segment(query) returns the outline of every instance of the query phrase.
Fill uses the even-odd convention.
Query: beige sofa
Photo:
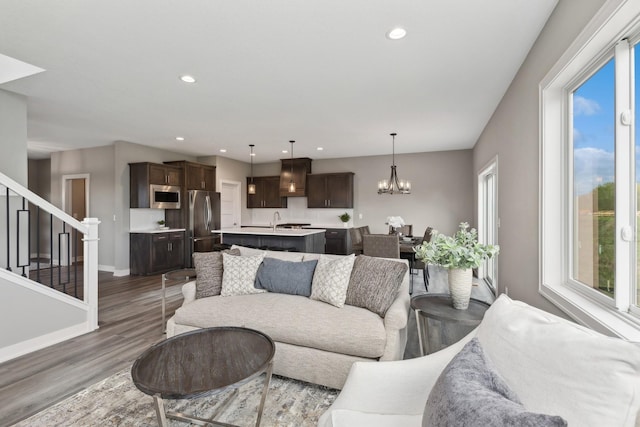
[[[265,293],[222,297],[218,296],[196,299],[195,281],[183,285],[184,303],[167,323],[167,337],[200,328],[220,326],[239,326],[259,330],[270,336],[276,344],[276,353],[274,361],[274,373],[280,375],[338,389],[342,388],[352,364],[357,361],[368,362],[402,360],[407,340],[407,322],[409,314],[409,276],[407,272],[394,301],[384,317],[363,308],[347,305],[341,308],[302,296],[274,293]],[[319,258],[320,254],[298,254],[265,251],[267,257],[291,260],[292,255],[306,261]],[[239,247],[242,256],[255,254],[254,249]],[[407,260],[393,260],[400,263]]]

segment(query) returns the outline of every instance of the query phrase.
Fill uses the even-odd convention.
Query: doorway
[[[221,201],[220,215],[221,217],[221,228],[240,227],[241,223],[241,183],[236,181],[228,181],[222,180],[220,185]]]
[[[70,215],[75,219],[81,222],[85,218],[89,216],[89,184],[90,178],[89,174],[80,174],[76,175],[64,175],[62,178],[63,182],[62,189],[62,210]],[[79,233],[75,233],[76,235],[75,239],[71,241],[70,253],[76,255],[78,261],[82,261],[84,245],[82,240],[83,236]]]

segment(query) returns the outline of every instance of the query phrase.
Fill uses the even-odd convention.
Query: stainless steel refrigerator
[[[193,252],[209,252],[213,250],[215,245],[221,242],[219,234],[212,234],[212,230],[220,229],[220,193],[200,190],[191,190],[187,192],[187,198],[186,203],[188,211],[186,223],[186,231],[187,243],[185,253],[185,266],[193,266]]]

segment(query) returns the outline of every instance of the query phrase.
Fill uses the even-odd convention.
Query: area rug
[[[131,379],[130,370],[126,369],[15,425],[16,426],[141,426],[158,426],[152,398],[137,389]],[[261,426],[267,427],[278,426],[315,426],[321,414],[331,405],[340,391],[324,387],[273,375],[265,404]],[[222,422],[243,426],[251,426],[255,424],[264,377],[260,378],[242,386],[238,397],[215,419]],[[218,405],[229,392],[203,398],[188,400],[166,400],[167,410],[187,413],[203,418],[208,418],[215,412]],[[188,424],[170,420],[169,426],[184,426]]]

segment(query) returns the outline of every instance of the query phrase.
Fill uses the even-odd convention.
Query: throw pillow
[[[194,252],[193,255],[194,266],[196,271],[196,299],[212,296],[220,295],[222,284],[223,271],[222,252]],[[240,255],[240,251],[236,249],[230,249],[223,252],[233,255]]]
[[[256,274],[264,258],[263,254],[251,256],[233,256],[223,252],[223,266],[224,270],[223,274],[222,283],[221,295],[226,296],[243,295],[266,292],[264,289],[256,289],[254,285]]]
[[[311,299],[322,301],[340,308],[344,306],[348,286],[350,277],[353,267],[355,257],[353,254],[348,256],[343,256],[339,258],[334,258],[321,255],[318,261],[313,277],[312,286]]]
[[[406,263],[362,255],[358,255],[355,260],[348,287],[346,297],[345,304],[365,308],[383,317],[393,302],[408,269]]]
[[[255,287],[258,289],[265,289],[271,292],[281,293],[295,295],[300,295],[308,297],[311,295],[311,289],[312,281],[317,262],[316,260],[301,262],[284,261],[276,258],[265,257],[265,258],[257,273]]]
[[[567,422],[562,417],[529,412],[523,407],[518,398],[499,375],[485,354],[477,338],[474,338],[458,353],[444,369],[430,393],[426,404],[422,423],[423,427],[455,426],[480,427],[490,426],[495,427],[520,427],[567,426]]]

